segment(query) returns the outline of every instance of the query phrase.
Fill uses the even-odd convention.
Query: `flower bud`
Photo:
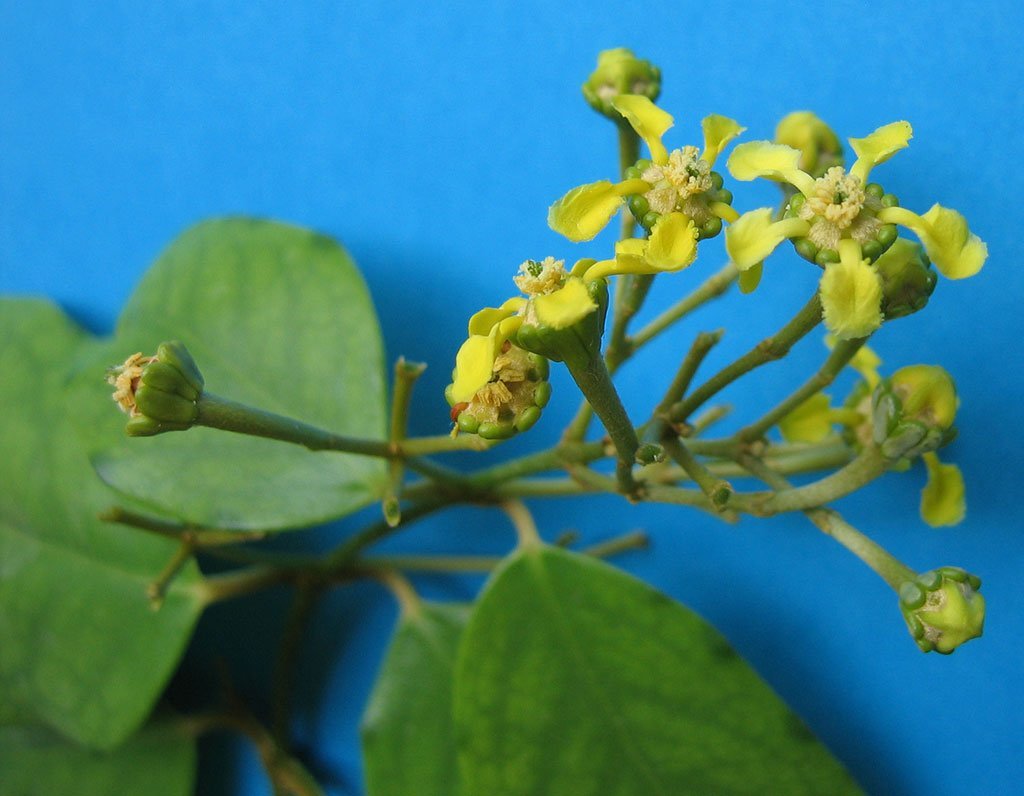
[[[470,401],[455,403],[451,397],[451,384],[446,391],[446,397],[452,407],[452,419],[458,431],[477,434],[484,439],[505,439],[530,428],[536,423],[550,398],[549,365],[546,359],[506,342],[502,351],[493,363],[493,379],[478,390]]]
[[[597,67],[582,87],[584,98],[596,111],[620,124],[625,124],[622,115],[612,107],[611,101],[616,97],[623,94],[643,95],[655,102],[660,93],[660,70],[648,61],[636,57],[631,50],[624,48],[603,51],[599,54]]]
[[[185,346],[176,340],[159,344],[156,356],[143,356],[140,352],[132,355],[121,365],[111,369],[107,376],[108,383],[115,387],[113,398],[122,410],[130,416],[125,431],[131,436],[150,436],[168,431],[190,429],[198,415],[197,402],[203,390],[203,377]]]
[[[985,602],[979,591],[981,584],[980,579],[957,567],[944,567],[918,575],[914,580],[904,582],[899,589],[900,608],[912,636],[922,651],[936,651],[947,655],[967,641],[982,635],[985,611]]]
[[[872,407],[873,439],[886,457],[893,460],[916,457],[926,452],[935,450],[950,441],[955,434],[953,427],[958,403],[954,383],[948,373],[939,366],[916,365],[903,368],[881,382],[873,394]]]
[[[838,137],[832,129],[814,113],[807,111],[790,113],[780,121],[775,131],[775,142],[793,147],[801,152],[799,168],[817,178],[823,176],[830,167],[843,165],[843,149]]]
[[[881,278],[883,294],[882,308],[886,321],[906,316],[925,308],[938,280],[921,245],[901,238],[895,241],[889,249],[875,260],[875,268]]]

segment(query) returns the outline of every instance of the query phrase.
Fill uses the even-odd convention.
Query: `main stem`
[[[781,358],[787,354],[794,344],[805,336],[822,321],[822,308],[819,294],[816,292],[802,309],[776,334],[763,340],[746,354],[718,372],[683,400],[673,406],[670,412],[670,419],[674,422],[684,422],[694,411],[727,386],[745,374],[767,363]]]

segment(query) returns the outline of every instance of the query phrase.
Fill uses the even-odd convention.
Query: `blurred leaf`
[[[461,772],[466,793],[511,796],[558,794],[566,796],[633,796],[641,794],[838,794],[859,792],[845,770],[713,629],[693,613],[639,581],[599,561],[546,546],[515,553],[489,580],[464,635],[456,666],[454,709]]]
[[[76,745],[48,731],[38,728],[0,727],[0,796],[126,796],[136,794],[147,796],[188,796],[192,794],[196,765],[194,740],[171,726],[165,724],[147,727],[114,751],[98,752]]]
[[[98,521],[96,514],[116,499],[95,475],[73,429],[62,391],[72,360],[87,354],[95,344],[54,306],[41,301],[0,299],[0,537],[0,722],[44,723],[83,743],[107,749],[121,742],[141,724],[160,694],[190,636],[201,607],[196,588],[199,578],[194,564],[187,565],[171,587],[160,612],[149,609],[145,588],[175,551],[174,542]]]
[[[259,219],[229,218],[206,221],[186,231],[165,251],[144,278],[122,314],[114,339],[84,367],[73,388],[89,450],[99,475],[117,490],[195,524],[228,528],[269,530],[308,525],[345,515],[377,499],[382,493],[385,469],[381,460],[329,452],[313,453],[299,446],[203,428],[149,438],[125,438],[124,416],[113,410],[103,372],[136,351],[153,352],[161,341],[176,339],[186,344],[203,373],[209,392],[344,434],[384,439],[386,409],[382,343],[375,311],[362,278],[346,253],[333,240],[301,228]]]
[[[367,706],[361,728],[368,796],[454,796],[459,793],[454,733],[452,723],[452,676],[457,647],[469,616],[470,606],[424,603],[420,614],[413,617],[401,617]]]

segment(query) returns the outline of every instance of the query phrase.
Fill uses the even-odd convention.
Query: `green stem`
[[[739,271],[733,263],[727,263],[723,268],[707,279],[694,291],[660,314],[653,320],[630,337],[630,347],[633,352],[648,343],[675,323],[708,302],[724,294],[738,277]]]
[[[635,164],[639,158],[640,146],[640,138],[630,125],[622,124],[617,124],[618,136],[618,157],[620,178],[624,179],[626,170]],[[635,221],[631,212],[627,207],[623,207],[620,239],[625,239],[633,237],[635,229]]]
[[[617,451],[617,476],[620,488],[625,494],[635,494],[637,486],[632,476],[632,469],[639,444],[635,429],[622,404],[603,359],[599,356],[590,356],[583,362],[567,359],[566,364],[575,382],[603,424]]]
[[[352,565],[363,550],[390,535],[399,531],[416,520],[447,506],[454,502],[454,498],[442,497],[412,505],[403,513],[402,522],[396,527],[391,527],[384,519],[370,525],[351,536],[324,557],[321,561],[321,570],[328,574],[337,573]]]
[[[303,640],[307,630],[310,618],[322,592],[321,584],[311,580],[298,582],[292,601],[278,648],[278,653],[274,669],[272,694],[273,716],[273,735],[280,744],[284,745],[288,736],[288,728],[292,710],[292,702],[297,671]]]
[[[675,437],[664,437],[663,443],[667,452],[680,466],[704,493],[715,507],[725,508],[734,492],[733,486],[723,479],[717,477],[689,451],[685,443]]]
[[[867,337],[857,339],[839,341],[819,370],[795,391],[755,422],[743,428],[735,434],[736,441],[741,444],[749,443],[761,438],[766,432],[812,396],[831,385],[841,371],[867,341]]]
[[[813,524],[859,558],[881,577],[897,593],[903,583],[916,577],[915,573],[886,550],[847,522],[836,511],[823,507],[803,511]],[[771,487],[782,492],[792,489],[792,485],[777,472],[769,468],[761,461],[751,456],[745,456],[740,459],[744,467]]]
[[[737,494],[730,505],[736,508],[758,516],[770,516],[781,513],[816,508],[853,492],[874,480],[886,472],[887,462],[877,447],[867,447],[848,464],[836,472],[810,484],[769,493]]]
[[[167,590],[174,579],[188,562],[192,560],[196,549],[195,543],[187,539],[182,539],[177,550],[166,565],[154,580],[147,586],[146,593],[152,609],[157,610],[162,606]]]
[[[514,526],[517,536],[519,549],[536,548],[542,544],[533,516],[522,501],[514,499],[502,503],[502,508]]]
[[[746,354],[718,372],[686,398],[672,407],[670,417],[673,422],[685,422],[691,414],[708,400],[737,379],[760,366],[785,356],[793,345],[821,323],[822,313],[820,298],[817,291],[803,308],[776,334],[763,340]]]
[[[269,534],[265,531],[247,531],[207,530],[188,524],[158,518],[128,510],[119,506],[112,506],[99,514],[97,518],[104,522],[115,523],[142,530],[181,542],[187,542],[197,549],[237,544],[249,541],[257,541],[265,539]]]
[[[490,446],[475,436],[467,435],[453,439],[447,436],[430,437],[408,440],[396,443],[339,435],[297,420],[245,405],[204,392],[197,401],[198,413],[196,424],[231,432],[283,441],[303,446],[314,451],[335,451],[390,459],[461,450],[483,450]],[[410,467],[414,467],[414,461],[407,461]]]
[[[201,604],[205,606],[250,594],[257,591],[294,580],[298,574],[296,570],[287,566],[257,565],[218,575],[210,576],[201,581],[197,588]]]
[[[410,363],[400,356],[394,366],[394,383],[389,430],[389,442],[393,445],[397,445],[406,439],[412,392],[413,387],[426,368],[425,363]],[[389,472],[388,487],[382,502],[382,508],[385,519],[391,527],[397,526],[401,519],[400,502],[400,494],[404,478],[404,463],[402,459],[394,458],[389,461],[388,468]]]

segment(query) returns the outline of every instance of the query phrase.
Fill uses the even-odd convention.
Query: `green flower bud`
[[[982,635],[985,612],[985,602],[979,591],[981,584],[980,579],[957,567],[943,567],[918,575],[914,580],[905,582],[899,588],[900,608],[912,636],[922,651],[933,651],[948,654],[967,641]]]
[[[903,368],[881,382],[875,390],[872,401],[873,440],[880,447],[883,455],[892,460],[915,457],[938,448],[947,443],[956,435],[953,427],[958,403],[954,383],[948,373],[939,366],[916,365]]]
[[[922,246],[899,237],[891,244],[891,248],[875,260],[875,268],[881,278],[883,293],[882,310],[887,321],[906,316],[925,308],[938,280]]]
[[[614,98],[622,94],[634,94],[646,96],[652,101],[656,100],[660,93],[660,70],[648,61],[636,57],[631,50],[624,48],[603,51],[599,54],[597,67],[582,87],[584,97],[588,104],[598,112],[619,124],[626,124],[621,114],[612,107],[611,102]]]
[[[553,361],[572,361],[585,364],[600,355],[601,339],[603,334],[608,305],[608,292],[607,281],[602,278],[582,283],[590,300],[596,308],[589,310],[582,317],[567,325],[552,325],[542,322],[533,311],[533,304],[529,306],[523,323],[513,336],[513,342],[519,347]]]
[[[817,178],[823,176],[830,167],[843,165],[843,149],[838,137],[826,123],[813,113],[808,111],[790,113],[780,121],[776,129],[775,141],[800,150],[799,168]]]
[[[451,416],[458,432],[477,434],[484,439],[506,439],[530,428],[538,421],[542,410],[550,400],[549,365],[545,358],[506,342],[502,351],[494,362],[492,380],[478,391],[469,402],[454,403],[451,398],[451,384],[445,394],[452,408]]]
[[[143,356],[140,352],[132,355],[122,365],[112,368],[107,375],[108,382],[115,387],[113,398],[129,417],[125,432],[131,436],[150,436],[168,431],[185,430],[192,426],[198,415],[198,400],[203,390],[203,377],[185,346],[177,341],[161,343],[155,356]]]

